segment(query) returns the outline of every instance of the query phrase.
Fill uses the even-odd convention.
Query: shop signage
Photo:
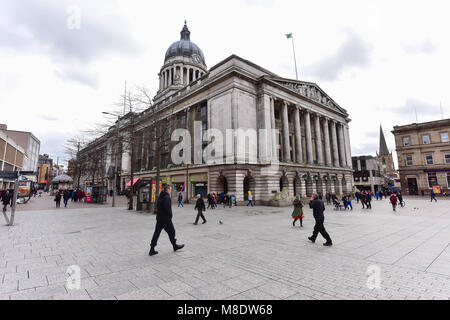
[[[208,180],[208,176],[206,174],[204,177],[205,182],[206,181]]]
[[[194,182],[194,177],[191,176],[190,179],[191,182]]]
[[[17,179],[18,177],[18,172],[16,171],[0,171],[0,178],[9,179]]]

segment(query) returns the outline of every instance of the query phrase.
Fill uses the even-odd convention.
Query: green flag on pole
[[[292,37],[292,33],[288,33],[290,34],[286,34],[287,39],[293,38]]]

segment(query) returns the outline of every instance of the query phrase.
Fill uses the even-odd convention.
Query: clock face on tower
[[[192,57],[194,62],[197,63],[201,63],[201,58],[197,55],[193,55]]]

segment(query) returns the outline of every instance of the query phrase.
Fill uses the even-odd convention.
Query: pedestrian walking
[[[203,223],[201,224],[205,224],[207,222],[203,214],[204,211],[206,211],[204,200],[202,198],[200,194],[197,195],[197,200],[194,210],[197,210],[197,215],[194,225],[197,225],[200,217],[203,219]]]
[[[370,192],[367,192],[366,195],[366,206],[368,209],[372,209],[371,206],[371,204],[372,196]]]
[[[393,193],[390,197],[390,201],[392,205],[393,209],[393,211],[396,211],[397,202],[398,200],[396,194]]]
[[[328,192],[326,192],[326,197],[327,205],[330,205],[331,203],[331,194]]]
[[[437,202],[436,195],[434,191],[432,189],[431,192],[431,203],[434,199],[435,201],[436,202]]]
[[[172,205],[170,197],[171,190],[171,186],[167,184],[163,184],[163,190],[160,194],[157,201],[157,207],[156,224],[154,233],[151,241],[149,255],[152,256],[159,253],[155,250],[160,234],[163,229],[167,232],[174,251],[184,248],[184,244],[177,245],[175,235],[176,234],[174,226],[172,222],[172,217],[173,217],[171,205]]]
[[[358,190],[355,194],[356,199],[357,201],[357,205],[359,203],[360,197],[360,193]]]
[[[182,192],[179,192],[178,197],[178,207],[180,207],[180,204],[182,208],[183,206],[183,202],[182,204],[183,198]]]
[[[398,202],[402,208],[404,205],[403,197],[401,193],[401,192],[398,192],[397,194]]]
[[[293,223],[294,228],[297,220],[301,221],[300,222],[300,227],[303,227],[302,221],[304,217],[303,205],[300,195],[297,195],[294,200],[293,203],[294,209],[292,213]]]
[[[319,232],[327,241],[322,245],[327,246],[332,246],[332,241],[324,226],[324,215],[325,207],[323,201],[318,198],[317,194],[314,194],[311,198],[309,205],[312,210],[313,208],[313,215],[315,220],[315,224],[313,233],[311,237],[307,238],[314,243],[317,237]]]
[[[56,195],[55,196],[54,200],[56,203],[56,208],[59,208],[60,207],[61,199],[61,195],[59,191],[58,191]]]
[[[3,213],[6,213],[8,204],[10,203],[10,200],[11,196],[8,190],[3,190],[2,192],[1,199],[3,207],[3,210],[2,208]]]
[[[345,198],[345,210],[347,210],[347,208],[350,208],[350,210],[353,210],[351,199],[351,195],[346,195]]]
[[[65,190],[63,194],[63,198],[64,206],[67,207],[68,200],[69,200],[71,195],[69,190]]]
[[[249,191],[248,196],[248,202],[247,206],[251,205],[253,208],[253,203],[252,199],[253,199],[251,191]]]

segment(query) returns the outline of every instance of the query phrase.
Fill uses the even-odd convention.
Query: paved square
[[[195,214],[192,204],[180,209],[173,205],[174,219],[178,241],[187,246],[174,254],[166,233],[162,232],[157,248],[159,255],[148,257],[149,243],[155,226],[155,216],[107,206],[68,208],[34,211],[28,209],[17,213],[15,227],[0,226],[0,299],[257,299],[450,299],[450,201],[444,199],[432,204],[427,198],[406,198],[407,205],[394,213],[388,201],[373,201],[373,210],[362,210],[360,205],[355,203],[353,212],[335,211],[327,205],[325,225],[333,240],[334,247],[323,247],[320,234],[314,245],[306,239],[311,234],[314,223],[311,210],[307,209],[303,228],[292,226],[291,208],[253,207],[220,208],[206,211],[207,224],[193,225]],[[81,286],[79,290],[68,290],[66,270],[70,265],[78,265],[81,271]],[[380,288],[369,289],[367,284],[376,284],[376,270],[381,274]],[[53,203],[51,196],[39,201]]]

